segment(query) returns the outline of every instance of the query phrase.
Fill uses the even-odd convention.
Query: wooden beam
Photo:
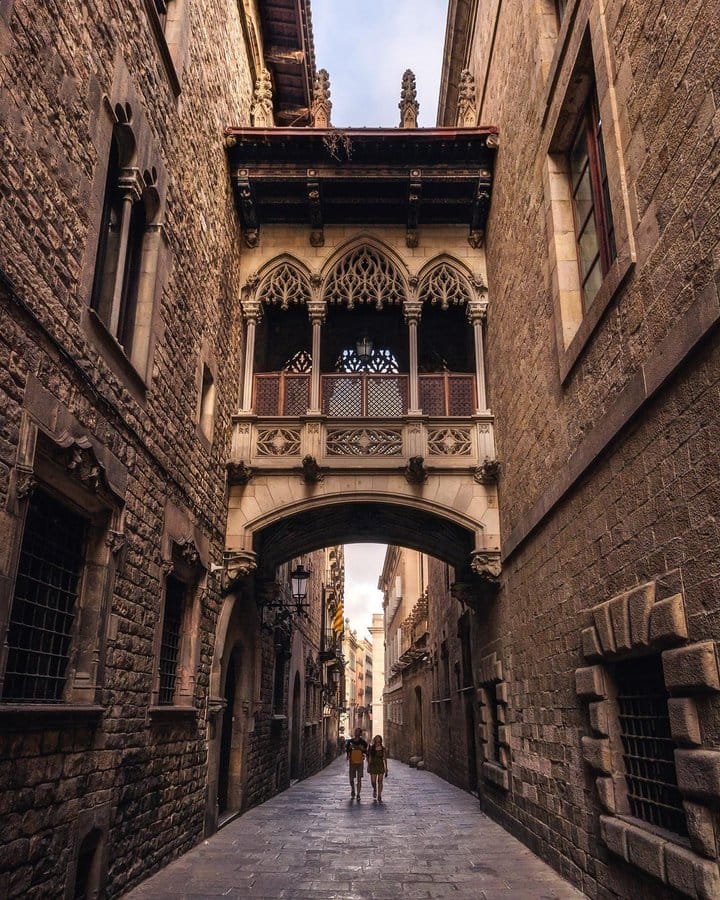
[[[260,233],[256,207],[247,169],[239,169],[236,176],[236,187],[244,242],[249,248],[258,247]]]

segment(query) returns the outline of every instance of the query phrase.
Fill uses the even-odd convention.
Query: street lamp
[[[356,349],[359,359],[363,362],[367,362],[371,357],[373,350],[373,342],[366,333],[365,335],[358,339],[356,343]]]
[[[290,574],[291,588],[292,598],[296,606],[297,614],[302,615],[308,604],[305,602],[307,597],[307,585],[311,572],[305,568],[300,562]]]

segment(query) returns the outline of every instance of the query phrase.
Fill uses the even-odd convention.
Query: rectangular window
[[[618,693],[619,719],[629,803],[633,816],[680,835],[687,835],[687,826],[681,798],[677,785],[674,756],[675,744],[671,736],[667,699],[661,660],[657,655],[616,665],[613,670]]]
[[[59,702],[63,700],[73,629],[84,563],[87,523],[83,518],[43,492],[35,491],[29,502],[7,635],[8,652],[2,696],[3,701]]]
[[[602,126],[595,89],[593,88],[585,108],[569,154],[569,162],[578,263],[584,309],[588,309],[599,289],[616,255],[614,228],[609,200],[608,181],[603,144]]]
[[[175,695],[178,672],[178,662],[180,650],[182,621],[186,594],[186,584],[169,574],[166,584],[165,606],[161,639],[159,666],[159,673],[160,677],[158,701],[159,705],[172,705],[175,700]]]
[[[208,439],[212,441],[215,406],[215,388],[213,376],[208,366],[203,363],[200,405],[200,417],[199,422],[201,430]]]

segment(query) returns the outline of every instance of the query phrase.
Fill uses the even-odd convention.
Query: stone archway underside
[[[461,525],[423,510],[375,502],[346,502],[324,507],[301,510],[267,526],[255,534],[254,547],[261,571],[270,574],[276,565],[298,555],[336,543],[389,543],[418,550],[439,558],[454,566],[459,574],[467,570],[475,538],[474,533]]]

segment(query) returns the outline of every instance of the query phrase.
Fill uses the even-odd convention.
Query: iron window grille
[[[671,736],[666,690],[660,656],[651,656],[616,665],[613,670],[618,693],[619,719],[629,803],[632,815],[649,823],[677,834],[687,835],[687,825],[681,798],[677,785],[674,757],[675,744]]]
[[[186,588],[183,582],[169,574],[166,584],[166,594],[161,641],[159,665],[159,675],[160,679],[158,701],[160,705],[170,705],[174,703],[176,685],[178,673],[178,660],[180,648],[182,616],[183,612]]]
[[[485,689],[487,693],[490,731],[491,744],[490,751],[490,756],[492,761],[500,764],[500,750],[499,729],[498,706],[496,684],[493,682],[485,685]]]
[[[44,492],[38,490],[30,498],[23,537],[7,636],[8,652],[2,696],[3,701],[61,702],[63,698],[85,553],[87,523],[83,518]]]
[[[604,149],[602,125],[596,92],[593,86],[569,153],[569,162],[578,263],[584,307],[588,309],[616,256],[615,234],[610,201],[607,170]]]

